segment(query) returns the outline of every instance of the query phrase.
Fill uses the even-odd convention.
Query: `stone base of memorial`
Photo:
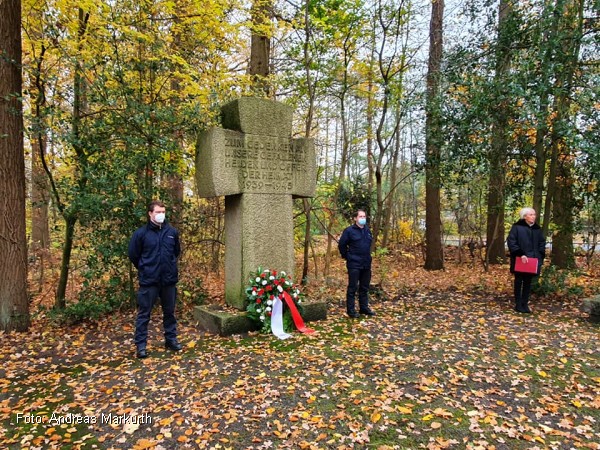
[[[208,332],[222,336],[228,336],[238,334],[243,334],[252,331],[256,331],[260,328],[257,323],[248,318],[246,312],[240,311],[235,311],[225,307],[217,305],[203,305],[195,307],[194,312],[194,317],[201,327]],[[321,320],[325,320],[327,315],[327,306],[326,302],[306,301],[302,304],[303,310],[302,318],[305,322],[309,322]]]
[[[584,299],[581,307],[582,311],[589,314],[589,320],[595,323],[600,323],[600,294],[592,297]]]

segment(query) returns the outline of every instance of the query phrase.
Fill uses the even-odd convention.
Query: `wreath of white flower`
[[[299,311],[302,311],[301,306],[303,295],[298,287],[292,281],[285,271],[278,271],[259,267],[256,272],[251,273],[249,279],[249,284],[245,290],[248,303],[247,309],[248,317],[260,324],[262,332],[271,333],[271,318],[273,303],[276,297],[280,297],[283,302],[282,293],[287,292],[294,302]],[[291,331],[294,327],[290,312],[284,301],[284,307],[283,322],[285,331]]]

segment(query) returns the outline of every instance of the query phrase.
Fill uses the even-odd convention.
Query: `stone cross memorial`
[[[221,108],[222,128],[212,128],[200,135],[197,142],[196,179],[199,195],[203,197],[225,196],[225,297],[227,304],[243,311],[246,305],[244,288],[248,283],[249,275],[259,267],[285,271],[293,277],[294,267],[293,198],[314,196],[316,182],[316,165],[313,139],[292,139],[292,110],[289,106],[270,100],[247,97],[230,102]]]

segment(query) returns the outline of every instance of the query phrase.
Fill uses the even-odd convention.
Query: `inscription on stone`
[[[225,168],[238,169],[239,182],[245,192],[267,192],[291,194],[294,186],[294,177],[306,175],[308,171],[307,162],[307,154],[303,143],[286,138],[245,135],[238,136],[226,136],[224,142]]]

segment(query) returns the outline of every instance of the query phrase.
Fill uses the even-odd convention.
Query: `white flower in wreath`
[[[297,299],[298,297],[298,295],[295,291],[292,296],[293,296],[293,298]]]
[[[281,271],[280,274],[281,277],[285,277],[286,276],[286,272],[285,271]]]
[[[250,295],[255,296],[257,295],[257,292],[256,291],[252,291],[252,294]]]
[[[264,314],[263,316],[262,314],[260,317],[260,320],[264,322],[265,318]]]
[[[273,301],[269,299],[267,302],[267,303],[270,307],[273,303]]]
[[[291,285],[290,281],[286,280],[285,282],[286,286],[290,286]]]
[[[266,281],[268,280],[263,280],[262,283],[263,287],[265,284],[266,286],[268,282]]]
[[[261,281],[261,278],[260,277],[256,277],[255,280],[257,283]]]
[[[271,279],[271,281],[275,279],[275,277],[271,275],[269,278],[270,281]]]
[[[256,312],[258,312],[258,313],[262,312],[262,308],[258,307],[260,308],[256,308]]]
[[[278,284],[277,289],[279,292],[283,292],[283,289],[281,285],[279,285]]]
[[[267,307],[266,310],[268,312],[269,312],[273,309],[271,307]]]

